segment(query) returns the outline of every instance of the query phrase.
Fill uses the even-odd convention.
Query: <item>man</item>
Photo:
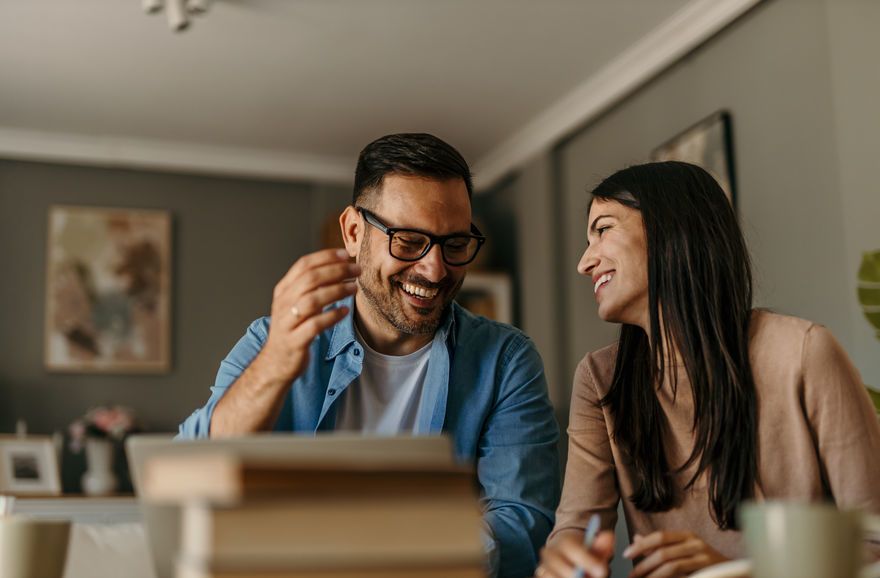
[[[458,457],[475,463],[484,503],[490,564],[502,577],[531,576],[537,561],[536,553],[552,528],[559,490],[556,423],[547,395],[542,363],[533,343],[517,329],[470,314],[452,301],[465,278],[465,271],[485,240],[471,222],[472,183],[469,168],[459,153],[446,143],[428,134],[401,134],[382,137],[362,150],[356,169],[353,202],[339,217],[346,249],[320,251],[299,259],[274,289],[271,318],[256,320],[222,363],[209,401],[180,426],[182,437],[224,436],[271,430],[307,432],[342,430],[396,434],[450,433]]]

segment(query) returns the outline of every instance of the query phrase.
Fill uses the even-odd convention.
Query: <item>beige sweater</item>
[[[756,488],[757,499],[833,500],[841,507],[862,507],[875,513],[880,512],[880,425],[859,375],[840,345],[826,328],[801,319],[756,310],[753,316],[750,341],[750,358],[758,397],[758,464],[761,487]],[[622,498],[630,536],[661,530],[691,530],[726,557],[742,557],[739,532],[718,530],[710,515],[705,473],[682,497],[679,506],[662,513],[639,512],[627,498],[634,490],[632,473],[610,435],[613,430],[613,416],[597,403],[609,389],[615,366],[616,344],[586,355],[578,366],[574,380],[570,417],[568,462],[562,496],[550,542],[571,531],[582,532],[591,514],[600,513],[603,528],[612,528],[616,522],[618,501]],[[693,399],[685,371],[677,367],[679,378],[678,396],[674,402],[668,385],[657,393],[670,427],[666,443],[668,463],[676,467],[684,463],[693,448]],[[682,488],[694,473],[695,466],[677,476]],[[728,435],[737,436],[735,428]]]

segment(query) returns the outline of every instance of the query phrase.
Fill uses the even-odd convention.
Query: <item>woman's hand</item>
[[[552,545],[545,546],[541,552],[541,562],[535,572],[535,578],[572,578],[578,568],[583,569],[585,577],[594,578],[605,578],[609,575],[608,564],[614,552],[614,533],[610,531],[605,531],[598,534],[591,548],[587,549],[581,541],[574,535],[568,535],[561,538]]]
[[[658,531],[645,536],[636,534],[632,544],[623,552],[623,556],[630,559],[643,558],[635,567],[629,578],[671,578],[688,575],[708,566],[729,560],[708,545],[699,537],[691,532],[679,531]]]

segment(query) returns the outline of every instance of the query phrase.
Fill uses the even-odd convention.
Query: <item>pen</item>
[[[584,536],[583,545],[589,550],[592,546],[600,527],[600,518],[598,514],[593,514],[589,521]],[[573,578],[584,578],[584,569],[579,567],[575,571]]]

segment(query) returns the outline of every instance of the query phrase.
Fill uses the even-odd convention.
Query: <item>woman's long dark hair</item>
[[[609,176],[592,193],[593,199],[611,200],[641,211],[647,239],[650,338],[639,326],[622,326],[612,386],[601,402],[615,416],[614,439],[633,465],[636,489],[630,499],[642,511],[666,511],[679,501],[673,477],[697,462],[696,472],[684,489],[690,488],[703,473],[707,472],[711,516],[720,529],[736,528],[736,511],[742,500],[752,497],[757,479],[757,414],[755,386],[749,360],[749,330],[752,302],[752,279],[748,251],[731,205],[717,182],[702,168],[683,162],[664,162],[633,166]],[[695,446],[687,462],[679,468],[671,469],[664,447],[667,424],[656,395],[669,368],[674,396],[676,390],[675,369],[667,367],[670,357],[677,349],[693,391]]]

